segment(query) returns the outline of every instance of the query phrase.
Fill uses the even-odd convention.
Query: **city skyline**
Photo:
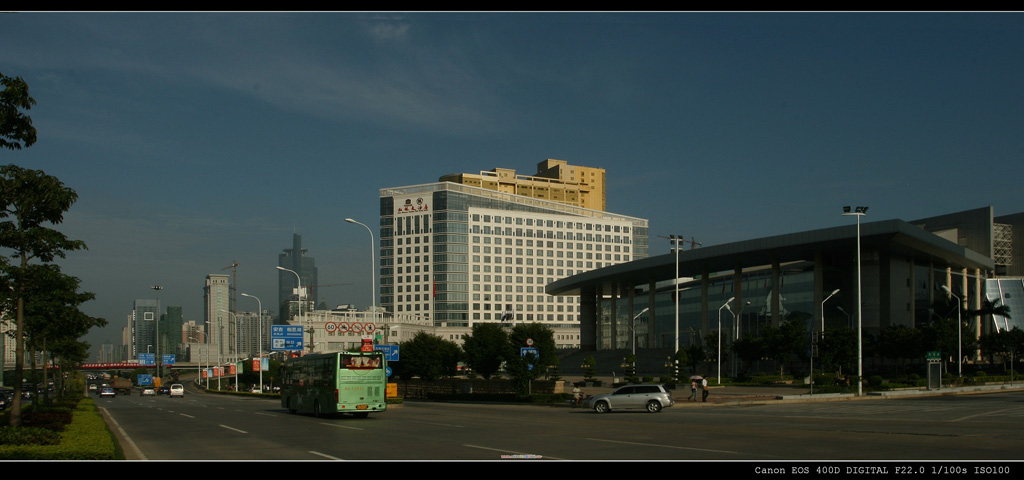
[[[1017,86],[1024,70],[1024,15],[1013,13],[440,13],[361,12],[357,13],[42,13],[0,14],[0,40],[9,47],[0,61],[0,73],[25,78],[37,103],[28,113],[38,131],[38,142],[26,150],[1,152],[3,161],[55,175],[80,196],[58,229],[89,246],[58,263],[98,297],[82,309],[110,323],[87,337],[95,351],[102,342],[116,343],[135,299],[154,297],[151,286],[161,285],[160,306],[182,306],[183,321],[203,319],[202,279],[237,263],[238,309],[255,310],[255,302],[239,293],[255,295],[272,311],[278,275],[276,256],[297,233],[316,260],[320,284],[346,284],[323,292],[329,304],[371,305],[368,232],[345,217],[372,225],[379,216],[379,188],[434,183],[443,175],[503,168],[527,172],[548,157],[607,171],[607,211],[650,220],[650,256],[670,251],[659,235],[680,235],[708,245],[847,224],[842,205],[870,205],[868,220],[912,219],[992,205],[997,215],[1024,211],[1016,180],[1024,144],[1024,97]]]

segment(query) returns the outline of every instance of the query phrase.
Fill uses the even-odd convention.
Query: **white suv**
[[[169,397],[173,397],[177,396],[182,397],[184,396],[184,390],[183,385],[179,384],[174,384],[170,386]]]
[[[611,393],[592,396],[587,398],[587,406],[599,413],[605,413],[612,410],[641,409],[653,413],[659,412],[664,408],[674,406],[674,400],[662,385],[638,384],[624,386],[619,388]]]

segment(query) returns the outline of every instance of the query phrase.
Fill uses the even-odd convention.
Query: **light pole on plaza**
[[[962,303],[960,298],[951,291],[949,287],[944,285],[940,287],[947,292],[951,296],[957,300],[957,304],[958,318],[957,322],[958,328],[958,377],[962,377],[962,362],[963,358],[962,353],[962,328],[961,307]]]
[[[721,312],[723,308],[728,308],[730,302],[732,302],[736,297],[730,297],[718,310],[718,329],[717,333],[718,341],[718,384],[721,385],[721,339],[722,335],[721,322]]]
[[[823,337],[825,326],[825,313],[824,306],[827,301],[840,291],[840,289],[836,289],[830,293],[822,302],[821,309],[821,316],[822,314],[821,323],[821,333]]]
[[[858,365],[858,396],[863,396],[863,348],[862,331],[863,327],[862,322],[863,318],[862,311],[862,294],[861,249],[861,233],[860,229],[861,217],[865,215],[868,207],[864,206],[857,206],[852,212],[850,206],[843,206],[844,216],[856,216],[857,220],[856,251],[857,273],[856,277],[857,285],[857,321]]]
[[[262,359],[263,335],[262,308],[260,299],[252,295],[249,295],[245,293],[240,294],[245,297],[254,298],[258,303],[258,333],[259,337],[258,341],[259,375],[260,391],[263,392],[263,377],[262,375],[263,367]]]

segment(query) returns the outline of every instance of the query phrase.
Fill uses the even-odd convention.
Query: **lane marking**
[[[343,461],[344,459],[331,456],[320,452],[314,451],[308,451],[308,453],[326,458],[327,459],[334,460]]]
[[[654,444],[622,441],[591,438],[585,438],[588,440],[602,442],[624,444],[640,446],[655,447],[675,449],[683,450],[698,451],[718,453],[739,454],[737,451],[732,451],[711,449],[675,446],[670,445]]]
[[[332,427],[349,429],[356,430],[361,430],[359,431],[365,430],[364,428],[354,427],[342,425],[338,425],[331,423],[324,422],[320,422],[321,425],[332,426]]]
[[[464,425],[451,424],[432,422],[420,421],[412,420],[408,420],[409,423],[414,423],[430,425],[438,426],[442,426],[456,428],[464,428]]]
[[[124,439],[139,458],[139,460],[148,460],[142,452],[138,448],[134,442],[124,429],[120,425],[112,415],[110,415],[106,408],[100,407],[99,408],[107,419],[115,425],[118,431],[123,437]]]
[[[230,430],[240,433],[246,434],[249,432],[235,428],[225,425],[221,424],[220,427]]]
[[[513,455],[526,457],[539,459],[544,458],[558,460],[564,460],[564,459],[533,454],[528,454],[520,452],[513,451],[508,449],[503,449],[467,444],[463,444],[464,447],[480,449],[497,452],[501,452],[507,455]]]

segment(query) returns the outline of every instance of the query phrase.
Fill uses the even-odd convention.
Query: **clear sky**
[[[21,151],[0,150],[0,161],[55,174],[81,196],[59,229],[90,246],[60,263],[98,298],[82,309],[110,321],[110,328],[89,335],[90,343],[117,342],[135,298],[154,298],[153,285],[161,285],[160,304],[182,306],[185,319],[202,321],[204,277],[238,262],[238,290],[261,298],[264,308],[276,309],[277,257],[298,232],[319,268],[321,284],[343,284],[320,291],[327,304],[370,304],[369,236],[364,228],[343,222],[346,216],[375,226],[380,188],[435,182],[442,174],[508,168],[530,175],[546,157],[607,170],[609,212],[650,219],[651,255],[667,253],[670,245],[657,235],[684,235],[708,245],[847,224],[842,205],[870,205],[865,221],[920,218],[992,205],[998,215],[1024,211],[1024,14],[1002,13],[12,13],[0,14],[0,73],[25,78],[38,105],[28,112],[38,131],[37,145]],[[240,297],[241,309],[255,310],[255,301]]]

